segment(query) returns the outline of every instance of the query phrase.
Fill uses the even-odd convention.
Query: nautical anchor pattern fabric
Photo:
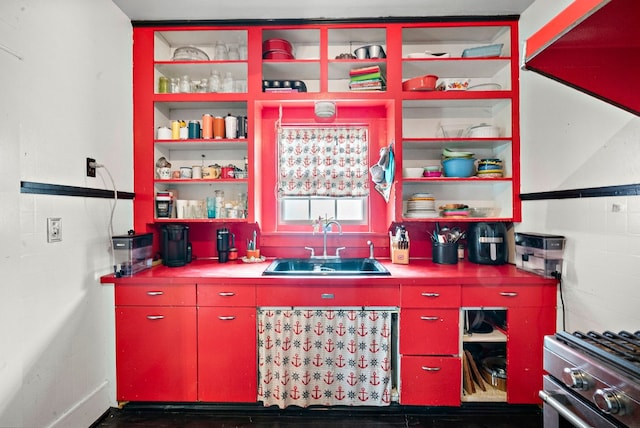
[[[303,407],[314,405],[379,406],[389,405],[391,400],[391,311],[375,310],[283,309],[260,308],[258,312],[258,332],[259,366],[258,399],[266,406],[276,406],[283,408],[292,405]]]
[[[278,141],[279,158],[279,191],[281,196],[296,196],[357,197],[369,195],[368,151],[369,143],[367,127],[331,127],[327,128],[301,127],[284,127],[279,129]]]

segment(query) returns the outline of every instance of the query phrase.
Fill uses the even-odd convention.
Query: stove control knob
[[[625,412],[625,406],[621,394],[613,389],[609,388],[602,389],[597,389],[594,394],[593,399],[596,405],[603,413],[623,415]]]
[[[562,376],[565,385],[571,388],[578,390],[588,390],[590,386],[589,382],[588,377],[583,371],[577,368],[564,368]]]

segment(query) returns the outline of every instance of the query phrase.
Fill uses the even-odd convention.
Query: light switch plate
[[[62,241],[61,218],[47,218],[47,242],[58,242]]]

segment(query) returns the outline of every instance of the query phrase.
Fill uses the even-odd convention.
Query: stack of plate
[[[440,207],[442,217],[469,217],[470,211],[468,205],[464,204],[448,204]]]
[[[407,211],[405,214],[405,218],[434,218],[439,216],[435,209],[435,199],[431,193],[415,193],[407,200]]]

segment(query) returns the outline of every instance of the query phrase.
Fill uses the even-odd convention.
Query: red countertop
[[[412,259],[409,265],[393,264],[387,259],[378,259],[390,272],[391,276],[298,276],[294,277],[282,276],[261,276],[263,272],[272,260],[267,260],[260,263],[245,263],[240,260],[221,264],[216,259],[194,260],[184,267],[175,267],[157,266],[138,273],[130,277],[117,278],[112,274],[101,277],[100,282],[104,284],[145,284],[161,282],[165,284],[199,283],[255,284],[259,285],[304,283],[305,284],[319,284],[331,281],[332,285],[343,284],[347,285],[360,284],[365,285],[374,283],[379,285],[390,284],[434,283],[441,284],[485,284],[489,285],[512,284],[541,284],[556,285],[556,279],[547,279],[521,270],[510,264],[497,266],[476,264],[466,261],[462,261],[454,265],[442,265],[433,263],[430,259]]]

